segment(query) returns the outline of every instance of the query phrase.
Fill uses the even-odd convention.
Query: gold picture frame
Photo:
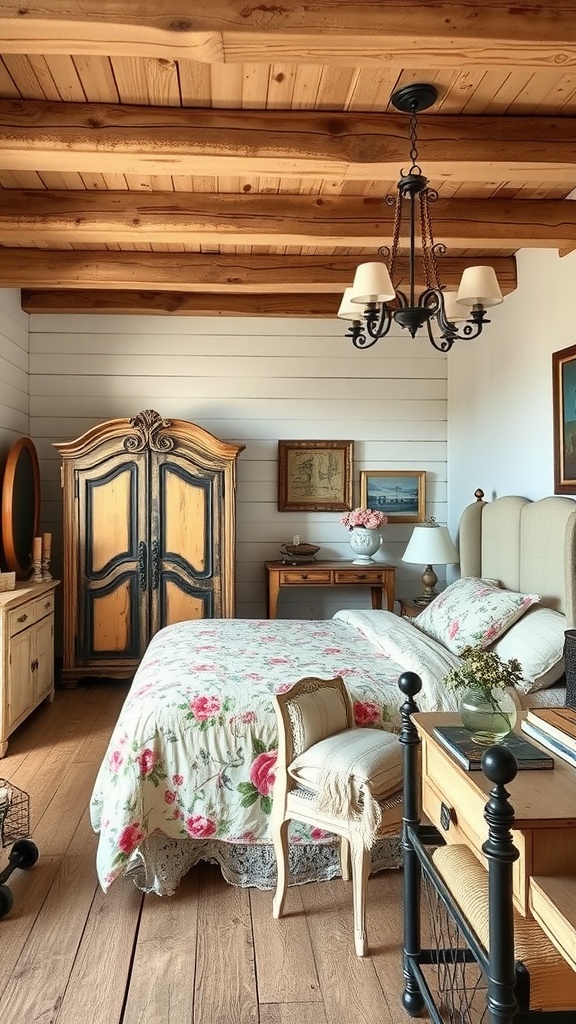
[[[554,494],[576,494],[576,346],[552,353],[553,367],[553,425],[554,447]]]
[[[426,517],[426,472],[417,470],[366,470],[360,472],[360,503],[362,507],[377,509],[387,516],[389,522],[410,523],[423,523]]]
[[[353,441],[337,441],[315,440],[311,441],[283,440],[278,442],[279,475],[278,480],[278,511],[347,511],[352,509],[352,487]]]

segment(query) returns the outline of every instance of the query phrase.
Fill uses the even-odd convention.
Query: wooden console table
[[[296,566],[278,560],[264,563],[267,574],[267,618],[276,619],[278,598],[280,589],[286,587],[311,587],[369,586],[371,590],[371,608],[382,609],[382,591],[386,596],[386,609],[394,611],[395,589],[395,566],[378,563],[364,567],[345,561],[318,561]]]

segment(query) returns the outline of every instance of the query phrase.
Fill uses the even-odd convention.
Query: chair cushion
[[[347,710],[344,698],[340,690],[334,686],[321,686],[310,692],[303,692],[286,703],[292,731],[294,752],[298,754],[324,738],[347,728]]]
[[[382,800],[402,787],[402,749],[397,736],[380,730],[367,728],[351,728],[320,741],[296,757],[288,767],[288,773],[299,783],[313,789],[316,794],[316,809],[319,813],[348,822],[366,848],[370,848],[377,837],[382,823]]]
[[[316,791],[326,771],[353,776],[360,783],[369,784],[372,795],[377,799],[382,799],[402,787],[402,749],[397,735],[377,729],[367,728],[355,728],[346,730],[316,743],[294,759],[288,768],[290,777]]]

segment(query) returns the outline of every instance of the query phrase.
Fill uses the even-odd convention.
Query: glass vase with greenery
[[[444,677],[445,686],[459,693],[459,710],[463,725],[471,734],[473,740],[482,745],[488,745],[502,740],[514,727],[517,715],[517,705],[507,689],[516,685],[522,678],[522,666],[516,658],[504,662],[496,652],[476,647],[467,647],[460,653],[461,663]]]

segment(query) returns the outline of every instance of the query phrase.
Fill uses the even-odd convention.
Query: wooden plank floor
[[[89,827],[88,804],[97,770],[127,690],[125,684],[101,682],[58,692],[54,704],[43,704],[10,739],[7,757],[0,762],[0,775],[31,794],[32,835],[41,852],[37,864],[28,872],[15,871],[9,882],[14,898],[13,910],[0,923],[0,1022],[7,1024],[251,1024],[408,1024],[399,1002],[402,984],[400,872],[380,873],[369,880],[368,929],[371,955],[361,960],[353,952],[351,887],[340,880],[289,888],[286,917],[276,922],[271,917],[272,893],[227,886],[215,865],[199,865],[184,879],[175,897],[143,896],[130,881],[118,881],[105,896],[94,873],[97,838]],[[2,868],[9,850],[0,850]]]

